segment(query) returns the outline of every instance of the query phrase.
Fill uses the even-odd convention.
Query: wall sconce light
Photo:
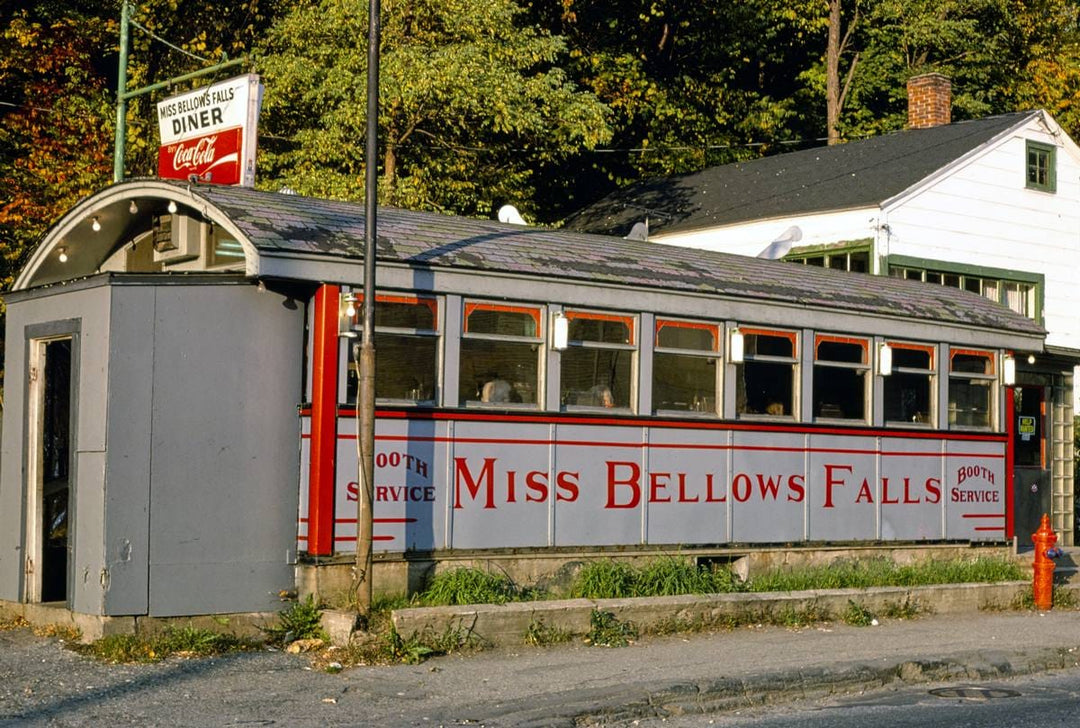
[[[879,347],[878,356],[878,371],[881,376],[890,376],[892,373],[893,360],[892,362],[892,347],[887,343],[881,343]]]
[[[66,263],[68,259],[67,250],[66,252],[66,247],[62,246],[58,248],[58,259],[60,263]]]
[[[129,205],[129,213],[133,215],[137,214],[139,210],[136,200],[132,199]]]
[[[736,364],[744,362],[745,353],[745,339],[743,333],[737,328],[730,331],[729,350],[729,361]]]
[[[176,214],[178,210],[178,207],[175,201],[170,200],[168,204],[167,209],[170,214]]]
[[[1030,366],[1031,365],[1035,364],[1036,360],[1036,358],[1034,354],[1029,354],[1027,358],[1027,362]]]
[[[339,336],[350,337],[350,338],[359,336],[353,325],[357,311],[356,304],[357,298],[355,294],[349,292],[342,295],[339,302]]]
[[[101,229],[101,225],[99,221],[98,217],[94,216],[92,219],[91,227],[94,232],[99,232]]]
[[[1016,382],[1016,362],[1013,356],[1009,355],[1004,355],[1002,364],[1003,382],[1005,386],[1013,386]]]
[[[569,321],[561,311],[555,313],[553,317],[552,328],[552,349],[561,351],[568,348],[569,334]]]

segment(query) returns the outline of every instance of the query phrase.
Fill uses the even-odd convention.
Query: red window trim
[[[791,343],[792,347],[792,358],[797,360],[799,355],[798,342],[798,335],[796,332],[759,328],[749,328],[740,326],[736,328],[743,336],[752,335],[768,336],[788,339]]]
[[[658,342],[661,329],[667,326],[675,328],[681,328],[708,331],[712,336],[712,348],[708,350],[714,352],[719,351],[719,325],[715,324],[700,322],[681,321],[670,319],[658,319],[656,321],[655,331],[656,341]],[[665,347],[660,347],[658,343],[656,348],[667,348]]]
[[[902,349],[918,351],[923,351],[929,354],[930,358],[930,362],[927,371],[931,371],[935,369],[935,357],[936,347],[932,345],[927,345],[901,342],[887,341],[888,346],[895,349]]]
[[[862,364],[868,364],[868,349],[869,343],[868,339],[852,337],[846,337],[833,335],[819,334],[815,336],[814,353],[815,361],[819,361],[818,348],[821,343],[838,343],[859,345],[862,350]],[[827,362],[832,360],[823,360]]]
[[[636,345],[635,333],[634,317],[630,316],[615,314],[608,314],[591,312],[574,310],[566,310],[563,315],[569,320],[580,319],[617,322],[622,323],[627,326],[629,333],[629,345]]]
[[[423,296],[393,295],[395,294],[376,294],[376,302],[399,303],[425,306],[431,311],[433,318],[433,326],[431,330],[438,331],[439,327],[438,302],[436,298]],[[354,292],[355,299],[358,303],[362,303],[364,299],[363,293]]]
[[[953,368],[953,358],[958,354],[981,357],[987,359],[989,363],[988,371],[984,374],[993,375],[997,372],[995,363],[996,359],[994,352],[984,350],[966,349],[950,349],[950,373],[954,373]]]
[[[541,312],[539,307],[523,306],[475,302],[467,302],[465,305],[464,320],[464,331],[469,334],[469,317],[475,311],[491,311],[513,313],[521,313],[529,315],[533,320],[536,327],[536,337],[539,338],[542,330],[541,323]]]

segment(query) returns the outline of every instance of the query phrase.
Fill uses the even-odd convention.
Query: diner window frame
[[[735,411],[735,419],[779,419],[790,420],[799,418],[801,366],[800,330],[796,330],[740,325],[731,329],[740,333],[745,343],[747,335],[766,336],[788,339],[791,343],[792,349],[791,357],[757,354],[744,351],[742,362],[732,362],[731,385],[734,389]],[[791,376],[789,400],[782,414],[768,413],[768,405],[765,412],[740,411],[739,398],[739,389],[741,384],[745,394],[745,367],[749,364],[785,364],[791,366]],[[748,393],[745,398],[747,408],[750,398]]]
[[[571,331],[575,319],[621,322],[627,326],[629,342],[624,343],[606,342],[575,339],[568,339],[566,349],[562,350],[559,365],[559,397],[560,409],[564,411],[598,411],[627,413],[636,411],[638,366],[638,336],[639,314],[567,307],[562,310],[562,315],[568,320]],[[599,351],[625,351],[629,353],[628,392],[628,403],[624,406],[617,404],[616,393],[610,390],[613,405],[572,403],[567,401],[568,393],[565,360],[569,352],[575,352],[583,349],[589,349]],[[595,384],[591,389],[607,385]]]
[[[724,328],[721,323],[664,316],[657,316],[655,320],[654,333],[652,374],[653,414],[664,416],[691,416],[718,417],[721,411],[723,402],[723,363],[722,340]],[[657,356],[690,357],[712,361],[714,369],[713,380],[712,406],[708,407],[708,402],[699,402],[696,395],[690,409],[669,409],[656,406],[657,396]],[[665,326],[710,331],[713,340],[711,349],[690,349],[678,347],[666,347],[660,345],[660,333]]]
[[[543,323],[546,319],[546,306],[521,302],[501,302],[478,299],[469,299],[464,301],[462,307],[461,339],[458,354],[459,405],[463,407],[537,409],[542,408],[545,398],[545,344]],[[532,347],[536,358],[536,378],[533,382],[535,401],[531,402],[495,401],[490,402],[462,397],[461,392],[465,369],[463,364],[466,351],[465,341],[486,341],[525,345]],[[535,336],[531,336],[477,332],[469,330],[470,315],[477,310],[486,311],[521,313],[528,314],[533,320]],[[506,382],[502,372],[498,372],[498,377]]]
[[[948,384],[948,425],[950,429],[965,430],[996,431],[1000,429],[997,403],[999,398],[998,353],[992,350],[957,347],[949,347]],[[987,425],[964,425],[955,423],[957,409],[954,408],[954,381],[960,379],[984,381],[988,383]],[[958,355],[985,357],[989,364],[989,372],[980,373],[974,372],[954,372],[954,359]]]
[[[883,342],[893,350],[892,373],[884,377],[885,382],[882,391],[882,420],[887,428],[896,426],[929,428],[936,427],[938,407],[938,389],[936,385],[938,374],[938,345],[921,342],[889,340]],[[896,381],[897,374],[906,375],[922,375],[927,377],[928,398],[927,411],[921,420],[888,420],[888,390],[891,382]],[[929,354],[929,365],[927,369],[922,369],[897,365],[895,352],[898,350],[921,351]]]
[[[814,421],[824,421],[868,424],[872,415],[873,401],[871,350],[871,341],[869,337],[822,333],[815,333],[813,348],[812,370],[811,413]],[[818,366],[827,369],[840,369],[862,373],[862,393],[863,413],[861,417],[830,416],[818,414],[819,404],[819,387],[816,380]],[[860,362],[847,362],[823,359],[818,355],[821,343],[853,344],[861,347],[862,355]]]

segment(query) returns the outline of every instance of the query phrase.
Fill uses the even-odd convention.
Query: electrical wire
[[[172,49],[204,63],[214,63],[211,59],[204,58],[182,48],[164,39],[140,24],[133,19],[129,19],[129,23],[145,33],[153,39],[167,46]]]

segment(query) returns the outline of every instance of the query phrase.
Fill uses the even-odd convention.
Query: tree
[[[511,0],[392,0],[383,3],[379,135],[382,204],[487,217],[498,202],[511,200],[529,207],[536,170],[555,164],[583,148],[590,148],[610,138],[607,109],[591,94],[576,88],[563,69],[567,49],[561,38],[524,24],[521,9]],[[280,141],[260,158],[260,166],[267,188],[285,185],[302,193],[355,200],[363,195],[366,100],[366,6],[332,0],[301,3],[271,30],[260,61],[267,81],[263,130]]]

